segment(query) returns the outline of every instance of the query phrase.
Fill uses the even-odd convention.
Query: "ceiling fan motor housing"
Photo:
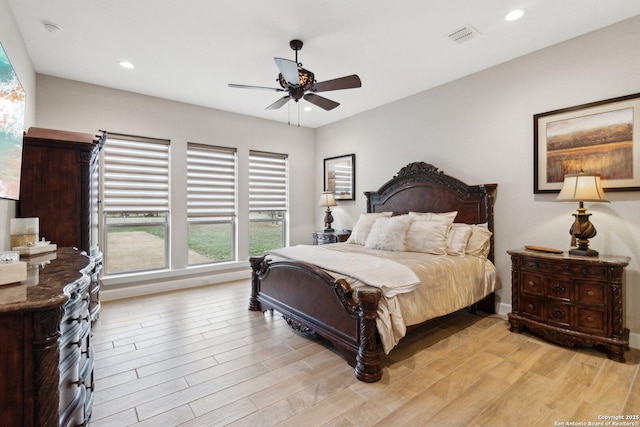
[[[315,82],[314,74],[311,72],[303,68],[298,68],[299,85],[292,84],[288,83],[281,72],[278,76],[278,81],[281,87],[288,90],[294,87],[300,87],[305,91],[310,89]]]

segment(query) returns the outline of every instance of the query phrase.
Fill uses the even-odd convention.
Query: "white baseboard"
[[[177,278],[166,281],[159,281],[152,283],[115,288],[101,287],[100,294],[101,301],[108,301],[158,293],[197,287],[234,281],[251,279],[251,270],[244,270],[225,273],[219,273],[208,275],[186,278]],[[246,292],[250,292],[249,287]]]
[[[511,313],[511,304],[499,303],[496,308],[496,313],[502,315],[506,316],[510,311]]]
[[[630,340],[629,346],[636,349],[640,349],[640,334],[633,332],[630,333],[629,342]],[[504,315],[506,316],[511,310],[511,304],[499,303],[496,308],[497,314]]]

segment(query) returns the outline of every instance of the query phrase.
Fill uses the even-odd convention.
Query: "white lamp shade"
[[[332,192],[323,192],[320,197],[319,204],[319,206],[323,206],[327,207],[331,206],[335,206],[337,205],[335,200],[334,193]]]
[[[565,175],[564,182],[561,190],[555,201],[578,202],[609,202],[606,198],[601,183],[599,174],[589,174],[579,173],[577,174],[569,174]]]

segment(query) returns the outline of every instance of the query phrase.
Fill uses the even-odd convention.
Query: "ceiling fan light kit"
[[[334,109],[341,104],[316,94],[318,92],[356,88],[361,87],[361,82],[359,77],[355,74],[322,82],[316,82],[314,73],[306,69],[302,68],[302,64],[298,62],[298,51],[302,49],[303,43],[302,41],[295,39],[290,41],[290,48],[295,51],[295,61],[276,57],[274,61],[280,72],[276,80],[279,84],[281,88],[273,88],[258,86],[254,86],[235,84],[229,84],[229,87],[238,88],[257,89],[270,90],[278,92],[287,92],[288,94],[267,107],[266,110],[272,110],[279,109],[293,99],[296,102],[303,99],[327,111]]]

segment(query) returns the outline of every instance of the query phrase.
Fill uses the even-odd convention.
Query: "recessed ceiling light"
[[[507,21],[514,21],[519,19],[525,14],[526,10],[524,9],[515,9],[506,14],[504,19]]]
[[[312,111],[312,108],[310,106],[306,106],[302,109],[307,112],[309,111]]]
[[[132,69],[136,67],[130,62],[126,61],[122,61],[118,64],[122,67],[128,69]]]

